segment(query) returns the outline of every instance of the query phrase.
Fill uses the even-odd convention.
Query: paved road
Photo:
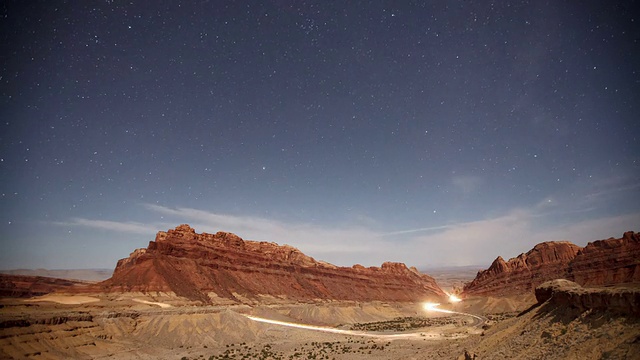
[[[438,308],[439,304],[435,303],[425,303],[424,307],[426,311],[431,311],[452,314],[465,316],[473,318],[473,323],[468,326],[472,327],[480,327],[484,325],[488,319],[482,316],[473,314],[460,312]]]
[[[304,324],[268,319],[246,314],[241,314],[253,321],[288,327],[339,334],[348,335],[370,337],[388,339],[424,339],[439,340],[445,338],[457,338],[467,336],[461,334],[457,336],[452,334],[445,336],[439,332],[426,331],[389,333],[370,332],[350,330]],[[447,310],[438,308],[438,304],[430,304],[425,304],[425,310],[465,316],[473,319],[471,324],[464,327],[481,327],[488,320],[484,317],[477,315]]]

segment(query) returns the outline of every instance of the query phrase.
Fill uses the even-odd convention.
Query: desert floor
[[[386,359],[390,358],[431,359],[461,355],[480,340],[485,322],[470,316],[425,310],[423,303],[371,303],[337,302],[294,303],[281,299],[266,305],[233,305],[193,306],[181,303],[170,294],[77,295],[56,294],[30,299],[2,299],[0,322],[0,357],[5,358],[24,358],[55,359],[59,358],[180,359],[184,357],[192,359],[242,359],[252,358],[275,359]],[[485,300],[475,299],[465,303],[442,304],[440,308],[464,312],[488,308]],[[505,311],[514,311],[514,304],[497,299],[495,303]],[[503,319],[489,315],[493,319]]]
[[[108,294],[53,294],[27,299],[8,298],[0,300],[0,359],[288,359],[465,359],[465,352],[477,355],[477,359],[513,358],[526,359],[635,359],[640,352],[640,319],[635,316],[552,307],[548,304],[534,307],[534,295],[496,298],[482,297],[465,299],[461,302],[444,302],[434,309],[451,311],[455,313],[438,312],[422,303],[403,303],[320,301],[296,302],[281,298],[243,299],[244,304],[234,303],[227,299],[214,298],[214,305],[198,306],[173,294],[112,293]]]

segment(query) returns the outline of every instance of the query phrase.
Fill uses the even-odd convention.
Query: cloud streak
[[[329,228],[307,223],[290,223],[258,217],[221,214],[185,207],[172,208],[153,204],[145,204],[144,207],[151,211],[175,218],[180,222],[190,223],[198,231],[214,232],[222,230],[235,233],[246,239],[276,242],[280,244],[288,244],[296,247],[312,256],[316,256],[323,260],[330,258],[334,262],[345,265],[345,259],[352,259],[357,257],[353,254],[362,254],[361,258],[374,264],[383,260],[382,256],[376,256],[378,249],[382,246],[382,242],[379,238],[379,233],[358,226]]]
[[[478,265],[488,266],[493,259],[499,255],[508,258],[527,251],[539,242],[557,240],[569,240],[583,246],[589,241],[620,235],[627,230],[633,230],[640,218],[640,213],[604,218],[588,219],[560,225],[550,226],[545,218],[555,217],[559,210],[548,205],[548,201],[543,201],[527,209],[514,209],[500,216],[474,221],[388,232],[379,232],[358,226],[351,226],[330,228],[308,223],[291,223],[258,217],[223,214],[185,207],[172,208],[153,204],[142,204],[149,212],[164,215],[166,223],[145,224],[138,222],[121,222],[75,218],[63,224],[138,234],[150,234],[187,222],[199,232],[229,231],[249,240],[271,241],[296,247],[310,256],[339,265],[348,266],[358,263],[368,266],[378,266],[385,261],[399,261],[411,266]]]
[[[136,222],[122,222],[103,220],[97,220],[82,218],[73,218],[66,222],[56,222],[53,224],[64,226],[78,226],[126,233],[139,234],[153,234],[158,231],[153,225]]]
[[[404,245],[412,250],[406,253],[406,260],[420,264],[421,258],[426,264],[445,265],[459,265],[482,264],[488,266],[492,260],[499,256],[510,258],[529,250],[538,243],[548,241],[568,240],[584,247],[587,242],[610,237],[620,237],[624,231],[635,229],[640,218],[640,213],[584,220],[562,225],[549,226],[535,213],[525,210],[515,210],[507,214],[495,218],[461,224],[455,227],[451,227],[441,232],[413,237]]]

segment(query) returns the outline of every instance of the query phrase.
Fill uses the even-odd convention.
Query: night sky
[[[378,265],[387,259],[422,268],[445,265],[488,265],[498,254],[508,259],[546,240],[569,240],[578,244],[640,230],[640,14],[638,1],[304,1],[282,0],[246,1],[102,1],[2,1],[0,60],[0,268],[113,268],[117,260],[154,239],[155,233],[187,222],[199,232],[229,231],[248,239],[289,244],[318,259],[341,265]]]

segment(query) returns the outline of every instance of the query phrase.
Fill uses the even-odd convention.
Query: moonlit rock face
[[[591,242],[580,251],[571,263],[571,279],[584,286],[601,285],[608,285],[626,283],[640,283],[640,233],[631,231],[624,233],[622,237],[617,239],[613,238]]]
[[[547,281],[557,279],[568,279],[582,285],[609,285],[640,282],[640,234],[630,231],[624,233],[622,237],[617,239],[613,238],[591,242],[583,248],[568,242],[547,242],[536,245],[533,249],[506,262],[499,256],[487,270],[479,272],[475,279],[464,287],[464,295],[497,295],[530,293],[539,285]]]
[[[499,255],[488,269],[478,273],[475,279],[464,287],[464,295],[491,295],[520,294],[532,292],[535,287],[544,281],[567,276],[568,264],[576,255],[581,248],[577,245],[567,242],[547,242],[536,245],[532,250],[506,261]]]
[[[245,298],[256,299],[263,295],[267,295],[297,299],[325,299],[371,301],[415,301],[427,298],[440,298],[446,295],[430,276],[418,272],[401,263],[386,262],[380,267],[340,267],[317,261],[293,247],[269,242],[246,241],[234,234],[225,232],[197,234],[189,225],[181,225],[166,232],[160,232],[147,248],[134,251],[130,257],[119,261],[112,278],[102,283],[102,287],[111,291],[174,292],[180,296],[205,303],[210,302],[209,293],[238,302],[236,294],[241,294]]]

